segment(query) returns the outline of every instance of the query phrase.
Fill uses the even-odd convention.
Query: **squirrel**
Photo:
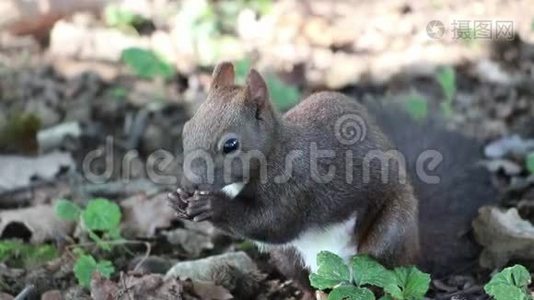
[[[439,233],[441,227],[451,229],[444,224],[422,229],[418,219],[429,219],[419,215],[420,195],[430,198],[436,196],[422,191],[426,183],[417,182],[412,166],[416,153],[434,145],[422,143],[410,151],[397,146],[397,142],[411,146],[418,143],[401,140],[406,133],[396,135],[396,113],[385,113],[375,105],[366,106],[338,92],[320,92],[310,95],[283,115],[276,110],[270,99],[266,82],[256,70],[251,69],[243,86],[236,85],[233,64],[224,61],[215,67],[207,98],[183,128],[184,172],[179,188],[168,197],[179,217],[198,222],[209,220],[215,226],[233,236],[251,240],[269,252],[282,274],[296,281],[305,291],[304,297],[314,298],[308,278],[309,273],[317,270],[316,254],[325,250],[332,252],[347,260],[355,254],[368,254],[388,267],[420,263],[420,228],[426,238]],[[447,254],[450,247],[437,242],[440,248],[433,253]],[[420,206],[431,212],[436,200],[430,200]],[[467,227],[470,215],[460,221],[460,231]],[[444,157],[445,166],[437,169],[448,171],[448,157]],[[449,204],[445,203],[441,207],[446,215]],[[435,187],[432,192],[447,192]],[[428,262],[429,268],[441,268]],[[469,213],[475,213],[479,203]],[[400,118],[403,123],[414,122]],[[453,238],[445,241],[453,243]]]

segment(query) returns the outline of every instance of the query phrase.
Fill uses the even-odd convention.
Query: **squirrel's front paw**
[[[177,189],[174,193],[170,193],[168,196],[171,205],[176,212],[179,217],[185,219],[192,220],[196,222],[200,222],[209,219],[212,215],[211,198],[211,194],[209,193],[197,191],[191,196],[186,193],[181,189]]]

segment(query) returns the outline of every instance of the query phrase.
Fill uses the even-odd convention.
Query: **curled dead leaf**
[[[167,202],[167,195],[164,193],[152,197],[148,197],[145,195],[138,195],[125,200],[120,203],[124,216],[124,220],[122,223],[122,230],[126,236],[139,237],[153,237],[155,234],[157,229],[167,228],[171,226],[172,221],[176,218],[174,212],[169,206]]]
[[[56,216],[53,207],[49,205],[40,205],[27,208],[0,211],[0,238],[18,238],[29,241],[35,244],[58,239],[70,235],[74,229],[74,223],[61,220]]]
[[[495,207],[486,206],[479,209],[479,215],[473,222],[473,226],[476,239],[484,248],[480,258],[480,265],[487,268],[496,268],[501,267],[509,261],[513,259],[520,259],[531,260],[534,256],[534,226],[528,221],[521,218],[516,208],[511,208],[506,210]]]

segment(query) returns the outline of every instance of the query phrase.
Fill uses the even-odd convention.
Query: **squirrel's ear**
[[[234,68],[232,63],[228,62],[221,62],[215,66],[212,76],[211,88],[215,88],[225,86],[229,86],[234,84],[235,76]]]
[[[246,100],[253,102],[253,104],[257,106],[259,112],[260,111],[265,108],[269,105],[269,97],[267,85],[265,81],[261,75],[255,69],[251,69],[247,77],[246,82],[246,86],[248,99]]]

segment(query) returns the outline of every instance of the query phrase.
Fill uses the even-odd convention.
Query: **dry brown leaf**
[[[203,250],[208,250],[213,249],[214,245],[212,241],[212,236],[204,234],[198,231],[191,230],[179,228],[169,231],[163,232],[170,244],[175,245],[179,245],[189,254],[194,257],[198,257]]]
[[[534,226],[529,222],[520,217],[516,208],[505,210],[495,207],[490,207],[486,206],[479,209],[479,215],[473,222],[473,226],[476,239],[484,248],[480,258],[480,263],[483,267],[490,268],[503,267],[510,259],[522,259],[531,260],[534,256]]]
[[[70,235],[74,229],[74,223],[61,220],[56,216],[53,207],[49,205],[38,205],[33,207],[18,209],[0,211],[0,237],[5,238],[24,238],[25,232],[31,233],[31,237],[29,237],[29,241],[33,243],[41,243]]]
[[[203,281],[193,281],[193,287],[195,294],[199,296],[203,300],[227,300],[233,298],[232,294],[225,288],[221,286],[215,284],[211,282]]]
[[[145,299],[150,300],[154,299],[163,300],[171,300],[182,299],[183,291],[183,286],[177,279],[164,279],[162,275],[156,274],[150,274],[141,276],[133,275],[124,275],[116,282],[102,278],[98,273],[94,273],[91,283],[91,297],[96,300],[110,300]]]
[[[163,193],[149,198],[144,195],[135,196],[121,202],[120,204],[122,208],[124,219],[122,226],[123,231],[126,236],[143,237],[153,237],[158,228],[166,228],[171,226],[171,222],[176,218],[174,212],[169,206],[167,202],[167,196]]]

